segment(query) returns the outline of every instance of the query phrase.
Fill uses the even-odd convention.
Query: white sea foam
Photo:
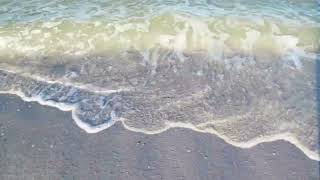
[[[122,122],[122,125],[127,129],[131,131],[150,135],[162,133],[172,128],[184,128],[203,133],[208,133],[213,134],[224,140],[227,143],[240,148],[250,148],[262,143],[275,141],[282,140],[286,141],[294,145],[302,151],[308,157],[313,160],[320,161],[320,155],[316,152],[310,150],[301,144],[293,134],[288,132],[284,133],[265,136],[256,137],[248,141],[244,142],[237,142],[232,140],[228,137],[219,133],[212,129],[204,129],[199,127],[209,124],[205,123],[196,125],[190,123],[174,122],[165,122],[166,126],[163,128],[158,130],[152,131],[131,127],[126,124],[126,119],[122,118],[117,118],[113,112],[112,115],[113,121],[96,126],[92,126],[80,120],[75,113],[77,107],[61,103],[58,103],[50,101],[45,101],[39,97],[26,97],[22,92],[16,91],[0,91],[0,94],[10,94],[15,95],[19,97],[23,100],[29,102],[36,102],[42,105],[54,107],[62,111],[72,111],[72,117],[76,124],[87,133],[97,133],[107,129],[113,125],[117,122]]]
[[[320,161],[320,155],[316,152],[310,150],[301,144],[297,138],[291,133],[285,133],[277,134],[266,136],[257,137],[245,142],[237,142],[230,139],[229,137],[222,135],[216,131],[212,129],[201,129],[197,128],[202,125],[198,125],[196,126],[194,125],[189,123],[173,122],[168,122],[166,123],[166,127],[160,130],[154,131],[149,131],[141,129],[139,129],[126,125],[125,121],[121,120],[122,123],[125,128],[132,131],[150,135],[154,134],[158,134],[166,131],[172,128],[184,128],[193,130],[199,132],[204,133],[208,133],[213,134],[224,140],[227,143],[240,148],[251,148],[259,144],[267,142],[271,142],[275,141],[282,140],[286,141],[294,145],[298,148],[307,156],[311,159],[313,160]]]
[[[76,124],[82,129],[88,133],[97,133],[110,127],[116,122],[117,122],[117,118],[114,113],[114,112],[111,113],[112,119],[112,121],[96,126],[92,126],[80,120],[76,114],[77,106],[75,105],[66,104],[62,103],[58,103],[56,102],[43,100],[40,96],[29,97],[25,96],[22,92],[16,91],[0,91],[0,94],[9,94],[18,96],[23,100],[27,102],[36,102],[42,105],[56,108],[62,111],[71,111],[72,113],[72,117]]]
[[[73,1],[66,4],[59,1],[49,2],[41,1],[33,2],[32,6],[27,2],[16,0],[12,3],[4,4],[6,10],[2,11],[0,21],[0,70],[14,75],[10,77],[0,77],[5,83],[0,85],[5,90],[0,93],[17,95],[26,101],[57,108],[63,111],[71,111],[75,123],[87,133],[97,133],[110,127],[119,120],[127,130],[148,134],[157,134],[172,128],[185,128],[204,133],[215,134],[229,144],[242,148],[249,148],[261,143],[282,140],[290,142],[299,148],[311,159],[320,161],[319,153],[313,150],[315,143],[315,132],[314,108],[316,104],[309,85],[314,83],[309,71],[304,66],[306,60],[315,58],[314,52],[317,52],[320,46],[319,35],[319,9],[313,3],[296,2],[292,4],[268,2],[250,2],[240,3],[231,9],[226,2],[176,0],[175,5],[170,1],[153,0],[146,3],[123,1],[108,3],[97,1]],[[79,76],[74,72],[59,78],[52,78],[31,72],[21,64],[14,62],[18,59],[31,59],[41,65],[46,57],[62,57],[103,56],[120,53],[127,50],[136,50],[144,57],[143,64],[152,66],[147,71],[152,73],[136,78],[141,72],[139,68],[124,67],[125,71],[118,74],[110,71],[114,77],[115,89],[81,82],[86,78],[91,79],[90,72],[76,82],[71,81]],[[157,104],[158,100],[153,93],[157,89],[172,87],[166,83],[166,74],[160,74],[167,54],[175,60],[167,64],[169,74],[171,66],[175,66],[172,75],[181,81],[172,81],[177,84],[182,83],[181,87],[172,86],[173,91],[159,90],[164,94],[184,93],[182,99],[174,99],[175,103],[164,100],[164,104]],[[118,98],[131,105],[127,109],[133,109],[137,106],[156,106],[149,109],[138,109],[134,120],[138,120],[137,127],[128,119],[117,116],[116,107],[111,109],[105,104],[116,93],[117,98],[111,100],[111,104],[116,103]],[[277,81],[286,74],[280,69],[276,78],[262,68],[253,67],[261,59],[273,60],[283,59],[278,65],[292,68],[286,81]],[[117,76],[128,73],[135,80],[148,83],[151,78],[159,75],[153,89],[147,89],[148,93],[143,94],[144,90],[127,85],[118,85]],[[292,116],[286,116],[289,120],[274,119],[270,122],[264,120],[268,113],[281,108],[278,113],[284,113],[293,104],[300,106],[295,109]],[[178,122],[168,119],[163,123],[156,112],[159,106],[169,114],[180,108],[185,108]],[[242,122],[246,117],[250,122],[244,121],[244,126],[240,126],[240,133],[235,130],[226,133],[209,127],[217,123],[224,124]],[[208,62],[201,62],[201,57],[196,63],[188,62],[188,55],[201,51],[205,52],[209,62],[216,60],[218,65],[212,69],[207,69]],[[252,123],[252,128],[261,127],[270,135],[259,136],[261,132],[253,132],[249,135],[243,132]],[[203,91],[202,85],[204,77],[208,77],[207,83],[218,89],[211,94]],[[210,110],[191,111],[197,107],[196,101],[207,95],[206,100],[202,105]],[[155,128],[142,123],[143,110],[148,118],[155,118]],[[252,122],[249,115],[251,107],[261,119]],[[243,141],[232,139],[242,133],[251,138]],[[185,92],[193,82],[193,86],[189,91],[201,92],[199,96]],[[6,11],[16,7],[17,1],[24,11]],[[186,75],[178,71],[181,67],[194,72]],[[247,105],[241,101],[250,101],[250,95],[256,96],[252,100],[258,102]],[[197,123],[183,118],[192,118],[196,111],[202,114],[194,118]],[[301,138],[310,137],[309,142],[302,142]],[[300,97],[306,98],[303,102],[296,104]],[[17,67],[8,67],[7,62],[17,65]],[[260,66],[267,64],[269,70],[272,63],[264,62]],[[298,130],[302,134],[291,132],[292,128]],[[308,117],[299,121],[300,116],[295,113]],[[246,88],[251,88],[252,92],[243,92]],[[232,124],[226,128],[232,129],[236,126]],[[162,55],[163,50],[172,52]],[[208,117],[203,124],[202,117]],[[310,126],[310,131],[302,130]],[[189,78],[192,73],[198,76]],[[274,59],[264,56],[273,55]],[[235,84],[241,83],[242,89]],[[259,86],[268,86],[264,90]],[[179,72],[185,76],[178,77]],[[289,91],[293,87],[297,91]],[[33,62],[27,62],[30,67]],[[303,83],[310,83],[304,87]],[[272,109],[272,105],[279,105]],[[257,71],[252,73],[251,68]],[[247,71],[241,74],[242,70]],[[120,72],[122,67],[118,67]]]
[[[311,30],[316,28],[312,26],[295,26],[295,30],[285,31],[290,28],[291,24],[281,23],[281,27],[276,25],[280,22],[261,19],[269,23],[271,28],[264,24],[256,24],[257,28],[253,28],[250,21],[239,18],[231,17],[223,18],[219,17],[201,18],[194,16],[187,16],[176,13],[161,12],[160,14],[144,18],[143,20],[129,19],[125,21],[113,22],[108,23],[101,21],[85,22],[57,21],[26,25],[18,25],[14,28],[10,27],[0,27],[0,59],[13,59],[21,57],[27,57],[32,58],[37,57],[63,55],[77,56],[101,54],[112,51],[121,51],[125,49],[135,49],[142,52],[147,51],[160,45],[162,48],[171,49],[180,52],[190,52],[200,50],[206,51],[217,59],[227,56],[235,50],[246,54],[255,55],[257,47],[265,48],[266,51],[277,49],[279,51],[271,52],[281,55],[294,51],[300,51],[305,49],[299,44],[310,44],[309,40],[317,36],[316,31]],[[319,43],[315,43],[313,49],[317,48]]]
[[[0,64],[0,70],[2,70],[2,71],[14,74],[18,74],[20,76],[27,77],[25,78],[30,78],[34,80],[44,82],[50,84],[59,84],[65,86],[69,86],[84,90],[94,93],[105,95],[107,95],[113,93],[126,91],[130,91],[131,90],[127,88],[113,89],[106,89],[102,87],[91,85],[93,84],[86,84],[74,82],[70,82],[69,80],[65,79],[53,80],[48,78],[44,76],[40,77],[40,76],[24,72],[24,71],[17,68],[11,68],[8,66],[7,65],[5,70]]]
[[[255,137],[244,141],[237,141],[211,128],[210,127],[210,121],[208,122],[197,124],[193,124],[189,122],[165,122],[164,127],[154,130],[139,128],[126,124],[127,120],[121,117],[117,117],[114,111],[110,112],[111,120],[97,125],[92,125],[86,122],[78,116],[77,112],[79,107],[75,104],[70,104],[66,101],[62,99],[63,102],[56,101],[44,100],[45,96],[35,95],[27,95],[18,88],[11,91],[2,91],[1,94],[12,94],[21,97],[24,101],[33,102],[38,102],[39,104],[57,108],[63,111],[72,111],[72,117],[77,125],[82,129],[88,133],[97,133],[110,127],[119,120],[127,130],[148,134],[154,134],[161,133],[172,128],[184,128],[191,129],[198,132],[215,134],[226,142],[235,146],[242,148],[249,148],[261,143],[279,140],[284,140],[293,144],[303,151],[308,157],[314,160],[320,160],[319,155],[315,152],[309,149],[297,140],[296,136],[297,135],[286,131],[286,125],[282,126],[279,134]],[[37,75],[28,74],[22,70],[17,69],[13,67],[7,67],[5,70],[3,66],[1,71],[7,72],[14,75],[19,76],[46,84],[52,85],[53,84],[57,84],[63,86],[68,86],[96,94],[109,96],[110,94],[124,91],[128,91],[128,89],[119,89],[111,90],[94,86],[68,82],[67,79],[52,80],[43,76],[41,77]],[[215,119],[215,123],[219,123],[230,122],[230,120],[223,119],[219,120]],[[234,119],[240,119],[244,117],[233,116]],[[67,91],[67,97],[74,93]],[[240,62],[237,59],[233,61]],[[149,60],[151,55],[148,55]],[[156,58],[154,63],[157,63]]]

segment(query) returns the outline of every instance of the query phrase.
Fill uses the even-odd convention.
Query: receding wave
[[[204,52],[185,53],[181,54],[171,50],[163,49],[157,49],[152,51],[151,55],[158,58],[146,62],[141,53],[137,51],[131,51],[118,56],[98,57],[88,57],[81,59],[70,59],[66,58],[62,61],[51,59],[47,61],[46,65],[25,61],[13,64],[1,63],[0,90],[4,93],[13,93],[28,101],[34,101],[68,111],[72,111],[73,118],[80,127],[89,133],[96,133],[109,127],[119,120],[129,129],[150,134],[161,132],[171,127],[186,127],[202,132],[214,133],[241,147],[249,147],[259,142],[268,141],[267,137],[274,140],[289,134],[285,139],[295,144],[300,143],[299,147],[305,147],[304,152],[313,159],[318,159],[318,131],[316,95],[315,82],[315,55],[291,58],[268,58],[245,56],[236,56],[219,60],[212,59]],[[178,58],[183,55],[183,60]]]
[[[22,1],[0,2],[0,92],[18,95],[26,101],[34,101],[66,111],[72,111],[72,116],[78,126],[89,133],[97,133],[120,121],[129,130],[150,134],[159,133],[174,127],[189,128],[200,132],[216,134],[230,144],[244,148],[252,147],[258,143],[282,139],[293,143],[312,159],[319,160],[319,128],[317,105],[317,76],[316,65],[319,60],[320,38],[320,10],[315,1],[289,3],[282,1],[235,2],[215,1],[144,0],[142,4],[120,0],[110,6],[110,1],[55,1],[45,2],[38,0],[31,6]]]

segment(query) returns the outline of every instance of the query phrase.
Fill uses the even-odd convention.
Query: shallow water
[[[184,127],[198,131],[216,134],[232,144],[242,147],[250,147],[261,142],[279,139],[284,139],[298,145],[311,159],[319,159],[319,125],[317,119],[317,93],[316,66],[320,43],[320,6],[315,0],[273,1],[249,1],[235,0],[226,2],[217,0],[195,1],[164,1],[148,0],[135,2],[129,1],[82,1],[78,0],[58,1],[6,1],[0,0],[0,91],[17,95],[28,101],[35,101],[67,111],[72,111],[74,120],[81,128],[90,133],[95,133],[108,128],[118,121],[122,121],[127,129],[145,133],[158,133],[173,127]]]
[[[314,51],[319,47],[319,24],[320,20],[319,5],[314,1],[227,1],[158,1],[154,0],[134,2],[120,0],[122,1],[49,1],[13,1],[3,2],[0,8],[0,41],[1,58],[14,58],[28,56],[33,56],[78,55],[105,54],[116,51],[123,51],[129,49],[135,49],[141,51],[147,51],[154,47],[159,46],[180,51],[206,50],[210,55],[220,58],[223,53],[231,54],[235,52],[250,53],[258,48],[262,48],[272,52],[282,53],[299,48]]]

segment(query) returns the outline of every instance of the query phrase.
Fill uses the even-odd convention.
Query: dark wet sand
[[[261,144],[250,149],[241,149],[228,144],[219,138],[211,134],[205,134],[186,129],[172,129],[158,135],[147,135],[128,131],[118,124],[105,131],[95,134],[88,134],[76,126],[72,119],[70,113],[32,103],[23,102],[19,97],[0,95],[0,180],[41,179],[59,180],[63,179],[98,180],[110,180],[134,179],[138,180],[151,179],[166,179],[170,180],[181,179],[196,180],[201,179],[262,179],[271,180],[298,179],[315,180],[319,179],[319,162],[308,159],[299,149],[289,143],[282,141]]]

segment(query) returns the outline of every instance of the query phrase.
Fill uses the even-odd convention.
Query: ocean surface
[[[320,43],[320,3],[315,0],[143,0],[136,1],[128,0],[51,0],[0,0],[0,92],[6,94],[14,94],[26,101],[35,101],[44,105],[56,107],[64,111],[71,111],[76,124],[88,133],[97,133],[108,128],[119,121],[129,130],[149,134],[159,133],[174,127],[190,128],[196,131],[215,134],[229,143],[239,147],[248,148],[263,142],[281,139],[288,141],[297,146],[311,159],[320,160],[319,155],[319,99]]]

